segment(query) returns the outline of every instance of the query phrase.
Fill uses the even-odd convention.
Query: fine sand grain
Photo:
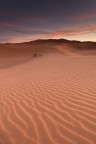
[[[21,54],[22,62],[18,60],[18,56],[9,58],[7,56],[7,60],[2,56],[4,65],[0,70],[0,144],[96,144],[96,55],[90,55],[85,52],[86,56],[82,55],[82,52],[72,52],[68,47],[68,51],[63,51],[61,45],[59,46],[53,46],[57,49],[51,53],[47,51],[39,52],[40,54],[43,53],[43,55],[35,58],[31,57],[30,52],[26,54]],[[14,60],[14,58],[16,62],[8,65],[8,59],[10,64]],[[96,50],[91,50],[93,54]]]

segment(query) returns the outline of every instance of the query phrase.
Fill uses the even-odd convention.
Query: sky
[[[62,38],[71,40],[90,41],[96,41],[96,0],[0,0],[0,43],[16,43],[20,42],[31,41],[37,39],[55,39]]]

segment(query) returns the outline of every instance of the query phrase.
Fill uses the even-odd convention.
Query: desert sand
[[[87,42],[83,43],[75,41],[71,42],[60,40],[59,41],[53,40],[44,41],[40,40],[34,42],[18,44],[6,44],[0,45],[0,144],[96,144],[96,43]]]

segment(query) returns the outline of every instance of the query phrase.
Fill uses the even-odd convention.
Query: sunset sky
[[[0,0],[0,43],[5,43],[10,42],[14,43],[15,42],[21,42],[44,38],[44,39],[55,38],[62,38],[71,40],[92,41],[96,41],[96,0]]]

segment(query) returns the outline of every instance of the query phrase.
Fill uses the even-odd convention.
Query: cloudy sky
[[[96,0],[0,0],[0,43],[13,42],[19,42],[28,41],[36,39],[47,38],[45,39],[52,38],[61,38],[68,39],[72,40],[72,39],[76,40],[87,41],[96,41]]]

